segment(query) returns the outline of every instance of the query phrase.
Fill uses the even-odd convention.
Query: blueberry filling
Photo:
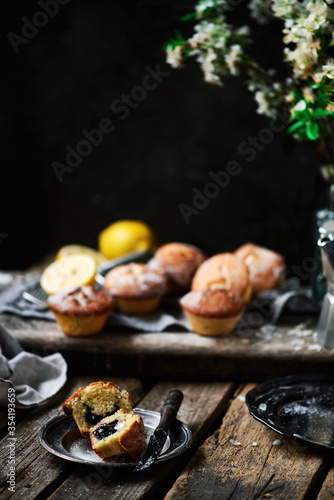
[[[106,412],[102,414],[98,414],[94,413],[90,407],[86,404],[84,403],[85,409],[86,407],[85,419],[88,424],[92,425],[96,425],[101,420],[106,417],[112,415],[118,411],[119,407],[116,403],[113,411],[109,412]]]
[[[117,418],[115,420],[109,423],[105,423],[100,425],[93,433],[95,437],[99,440],[105,439],[107,437],[117,432],[117,428],[116,430],[115,428],[119,422]]]

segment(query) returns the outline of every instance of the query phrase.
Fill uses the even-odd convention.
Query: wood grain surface
[[[0,316],[1,323],[24,348],[44,355],[60,351],[73,369],[73,373],[79,372],[83,363],[88,373],[96,372],[97,367],[112,375],[121,373],[126,376],[149,377],[158,377],[166,379],[203,380],[222,380],[231,379],[240,381],[257,380],[301,372],[312,371],[325,373],[334,369],[334,353],[321,347],[317,342],[315,337],[316,321],[298,317],[288,317],[276,327],[264,326],[257,329],[247,329],[217,338],[203,337],[190,332],[131,333],[127,331],[105,331],[91,338],[70,338],[63,334],[55,323],[38,320],[29,320],[5,314]]]
[[[252,499],[265,497],[283,500],[317,498],[317,493],[330,462],[330,457],[328,453],[281,437],[258,422],[251,417],[243,400],[245,395],[254,385],[248,384],[243,389],[235,398],[225,417],[219,430],[206,440],[196,453],[167,496],[165,500],[171,500],[183,498],[192,499],[210,498],[229,499]]]
[[[66,461],[52,455],[41,446],[38,439],[39,429],[50,419],[62,413],[62,403],[80,387],[94,381],[90,378],[84,377],[71,379],[60,392],[55,402],[49,406],[37,408],[27,415],[27,418],[17,425],[15,433],[15,452],[16,484],[15,493],[10,492],[7,488],[7,467],[3,466],[0,472],[0,499],[15,498],[22,498],[26,500],[35,498],[46,489],[54,489],[54,485],[63,481],[75,468],[75,464]],[[143,394],[142,386],[139,380],[118,378],[113,381],[123,388],[129,391],[132,396],[134,406],[140,400]],[[1,443],[1,454],[2,464],[6,465],[9,458],[10,449],[8,445],[13,442],[8,436]]]
[[[55,492],[51,498],[58,499],[64,499],[70,497],[81,498],[88,498],[92,495],[96,495],[100,499],[129,499],[134,500],[143,498],[148,499],[162,498],[164,490],[170,488],[191,455],[203,438],[207,435],[213,424],[220,419],[229,399],[233,387],[232,383],[221,383],[211,384],[201,383],[182,383],[159,383],[140,401],[139,407],[159,411],[169,390],[176,387],[182,390],[184,394],[184,399],[177,417],[188,425],[193,433],[193,446],[188,452],[176,459],[155,465],[148,469],[137,473],[117,469],[100,471],[85,467],[79,467]]]

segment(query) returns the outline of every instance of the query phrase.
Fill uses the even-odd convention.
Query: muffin
[[[151,269],[147,264],[132,263],[119,266],[109,271],[105,277],[104,288],[107,291],[115,298],[118,308],[125,313],[130,314],[145,314],[150,313],[156,310],[163,296],[167,290],[167,281],[163,271]]]
[[[118,412],[101,420],[97,425],[90,429],[90,435],[91,445],[96,454],[101,458],[107,458],[111,456],[127,453],[134,459],[138,459],[141,455],[143,451],[145,442],[145,430],[143,421],[140,415],[120,409]]]
[[[91,286],[85,286],[81,287],[76,287],[60,292],[49,297],[47,301],[47,306],[53,313],[59,326],[64,333],[69,336],[86,336],[93,335],[102,330],[110,313],[116,306],[116,304],[112,297],[106,291],[98,290]]]
[[[206,336],[218,336],[226,334],[232,331],[235,327],[245,307],[245,302],[237,293],[222,289],[208,289],[201,291],[195,291],[187,293],[181,300],[181,305],[184,310],[188,320],[192,327],[194,332]]]
[[[90,429],[96,426],[96,424],[106,417],[113,415],[121,409],[132,412],[131,398],[128,392],[119,388],[115,383],[109,382],[105,383],[100,381],[89,384],[88,386],[79,388],[63,405],[63,410],[65,414],[72,415],[78,427],[81,434],[85,437],[89,436]]]
[[[247,302],[250,300],[252,292],[251,284],[249,278],[249,272],[247,266],[239,259],[231,253],[223,253],[216,255],[203,262],[196,272],[192,282],[192,291],[197,291],[204,290],[208,288],[213,289],[221,289],[230,290],[236,293]]]
[[[195,247],[186,244],[178,243],[171,243],[161,246],[156,252],[154,257],[149,263],[150,267],[163,269],[169,281],[170,289],[171,293],[184,293],[190,290],[191,281],[196,271],[205,258],[204,254]]]
[[[281,285],[284,279],[285,267],[285,263],[283,257],[277,253],[262,247],[249,243],[236,250],[235,256],[240,259],[245,263],[249,270],[250,281],[252,285],[254,295],[255,295],[263,291],[274,289]]]

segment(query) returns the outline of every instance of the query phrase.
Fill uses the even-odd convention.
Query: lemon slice
[[[95,279],[96,269],[96,265],[95,260],[91,256],[83,254],[73,254],[56,261],[47,267],[44,271],[41,278],[41,286],[45,292],[51,295],[65,289],[75,286],[81,286],[93,284]]]
[[[85,254],[91,256],[95,261],[97,266],[101,264],[107,260],[103,255],[103,254],[96,250],[82,245],[70,244],[72,245],[67,245],[62,247],[58,252],[55,261],[63,258],[66,256],[74,254]]]

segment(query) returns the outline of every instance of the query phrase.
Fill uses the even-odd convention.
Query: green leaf
[[[318,138],[319,134],[319,125],[315,122],[311,121],[307,124],[306,129],[306,134],[309,140],[315,140]]]
[[[303,111],[295,111],[293,114],[293,119],[305,123],[309,121],[310,119],[310,113],[308,109],[307,109]]]
[[[287,131],[289,134],[293,134],[299,130],[303,127],[304,127],[304,123],[300,121],[297,121],[288,128]]]
[[[181,21],[190,21],[194,19],[196,19],[197,15],[195,12],[191,12],[193,13],[188,13],[181,17],[180,20]]]
[[[313,113],[313,115],[312,113],[313,118],[319,118],[327,115],[328,114],[327,110],[325,110],[321,108],[317,108]]]

